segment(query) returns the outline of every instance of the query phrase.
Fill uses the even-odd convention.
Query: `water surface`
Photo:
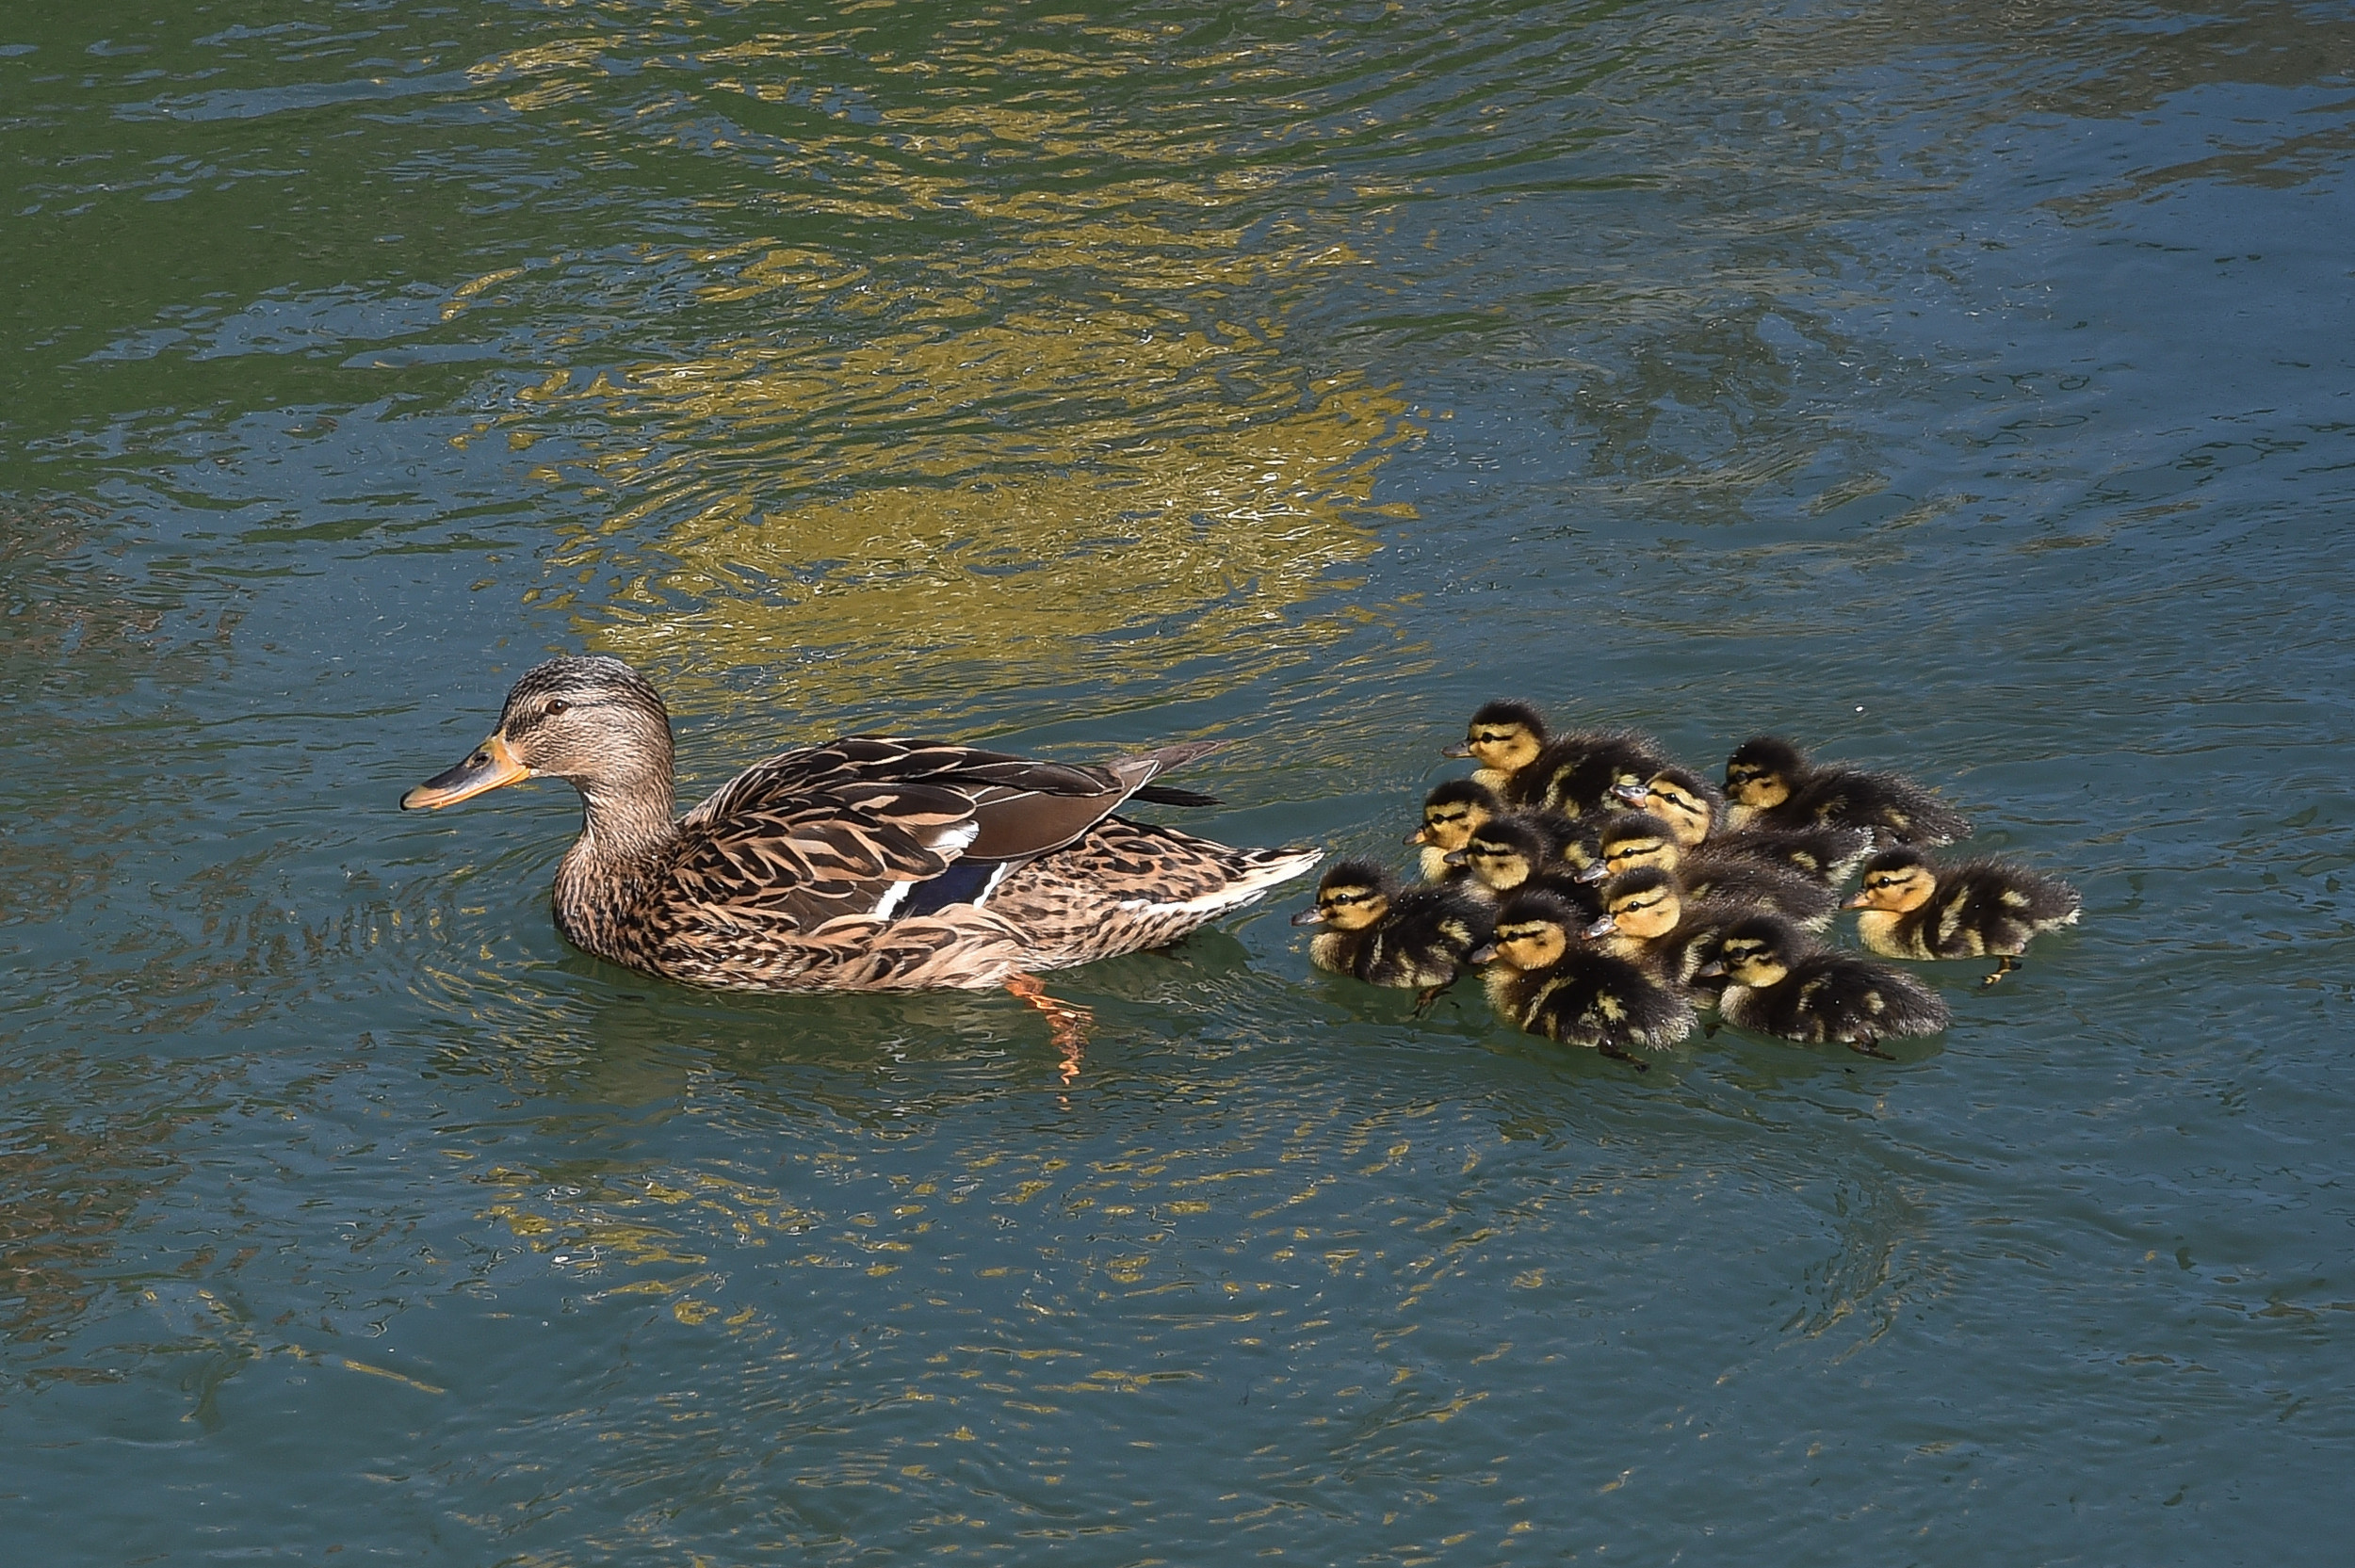
[[[2349,997],[2350,303],[2355,37],[2327,6],[1321,6],[219,3],[154,16],[24,7],[0,23],[1,267],[17,286],[0,386],[8,761],[0,803],[7,1533],[42,1561],[1003,1560],[2229,1562],[2324,1557],[2350,1518],[2349,1089],[2333,1014]],[[1699,765],[1760,729],[1936,782],[1977,816],[1980,843],[2071,877],[2087,917],[1993,993],[1941,965],[1956,1027],[1880,1063],[1721,1032],[1642,1075],[1500,1030],[1470,994],[1435,1011],[1310,972],[1280,898],[1186,946],[1057,978],[1100,1022],[1076,1086],[1031,1011],[999,995],[707,997],[588,961],[554,934],[544,891],[577,815],[545,785],[419,820],[391,803],[480,738],[512,676],[553,650],[630,657],[672,697],[689,796],[788,741],[878,725],[1080,756],[1214,735],[1212,833],[1389,855],[1469,710],[1493,695],[1650,730]]]

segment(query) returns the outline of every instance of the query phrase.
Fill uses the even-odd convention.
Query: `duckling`
[[[2017,958],[2035,935],[2077,921],[2081,908],[2078,892],[2060,880],[1992,858],[1939,865],[1913,849],[1901,848],[1882,851],[1863,865],[1861,890],[1845,904],[1860,911],[1859,936],[1869,950],[1888,957],[1921,960],[1995,956],[2001,962],[1981,983],[1989,987],[2021,966]]]
[[[1712,852],[1739,855],[1797,874],[1830,890],[1841,886],[1874,847],[1870,829],[1835,825],[1779,830],[1728,826],[1724,797],[1697,773],[1677,766],[1662,769],[1641,784],[1618,786],[1614,793],[1625,804],[1659,816],[1668,823],[1680,847],[1688,851],[1706,844]]]
[[[1647,777],[1667,763],[1655,740],[1629,731],[1581,731],[1551,736],[1536,709],[1517,702],[1491,702],[1478,710],[1469,724],[1465,742],[1443,748],[1443,755],[1473,758],[1480,766],[1471,777],[1494,789],[1506,804],[1541,807],[1573,818],[1615,809],[1609,793],[1614,784]]]
[[[1449,865],[1447,856],[1464,848],[1473,829],[1506,811],[1492,789],[1471,778],[1444,782],[1427,794],[1422,808],[1422,826],[1405,836],[1406,845],[1419,847],[1421,876],[1425,882],[1437,882],[1463,879],[1470,873],[1462,865]]]
[[[1772,859],[1755,858],[1736,848],[1706,843],[1691,851],[1681,849],[1668,822],[1648,812],[1626,812],[1605,821],[1599,831],[1597,860],[1578,872],[1580,882],[1600,882],[1622,871],[1648,865],[1677,873],[1687,897],[1751,905],[1780,915],[1811,931],[1827,926],[1841,904],[1833,889]]]
[[[1584,936],[1600,942],[1606,952],[1640,964],[1664,982],[1689,989],[1699,971],[1713,956],[1722,929],[1759,911],[1725,900],[1687,898],[1676,873],[1647,865],[1620,873],[1604,883],[1600,893],[1606,912],[1584,929]]]
[[[1902,776],[1833,765],[1811,765],[1796,746],[1777,736],[1757,736],[1743,744],[1727,759],[1726,784],[1731,826],[1785,829],[1835,824],[1871,829],[1880,843],[1941,845],[1970,834],[1973,827],[1966,816],[1925,787]]]
[[[1951,1020],[1943,999],[1916,979],[1851,954],[1817,948],[1789,922],[1767,913],[1736,922],[1721,933],[1717,958],[1701,969],[1701,976],[1724,975],[1728,982],[1718,1002],[1721,1018],[1740,1027],[1810,1044],[1839,1041],[1860,1054],[1892,1060],[1877,1041],[1941,1032]]]
[[[1553,826],[1562,820],[1540,814],[1515,814],[1486,821],[1470,832],[1464,849],[1447,858],[1467,867],[1476,885],[1495,899],[1524,887],[1547,890],[1593,920],[1602,913],[1598,895],[1578,881],[1578,869],[1561,857],[1561,844]]]
[[[1568,1044],[1584,1046],[1645,1071],[1648,1065],[1632,1055],[1631,1046],[1663,1050],[1688,1036],[1697,1019],[1682,994],[1651,978],[1641,966],[1573,941],[1584,918],[1574,907],[1541,890],[1516,891],[1500,907],[1493,944],[1474,953],[1473,960],[1489,963],[1483,979],[1497,1014],[1525,1031]]]
[[[1317,966],[1379,986],[1421,989],[1415,1011],[1424,1011],[1469,964],[1469,955],[1490,940],[1492,910],[1486,900],[1459,884],[1446,883],[1402,888],[1395,878],[1371,860],[1347,860],[1335,865],[1322,879],[1314,905],[1291,917],[1296,927],[1323,923],[1331,928],[1311,940],[1309,956]]]

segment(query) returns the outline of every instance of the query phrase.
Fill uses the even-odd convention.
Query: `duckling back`
[[[1509,799],[1576,820],[1608,814],[1619,805],[1613,789],[1625,782],[1648,779],[1669,764],[1655,740],[1632,731],[1579,731],[1552,739],[1533,765],[1513,776],[1507,790]]]

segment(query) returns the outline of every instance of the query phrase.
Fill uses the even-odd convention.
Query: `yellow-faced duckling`
[[[743,771],[682,817],[674,817],[674,742],[665,706],[653,687],[620,660],[561,656],[528,671],[510,690],[495,732],[464,760],[404,795],[403,809],[443,808],[526,778],[559,777],[582,796],[583,830],[557,868],[553,902],[558,928],[577,946],[601,958],[680,981],[730,989],[789,992],[1005,986],[1048,1013],[1067,1045],[1084,1014],[1045,996],[1031,973],[1162,946],[1310,867],[1318,851],[1238,849],[1113,815],[1128,800],[1152,797],[1155,775],[1215,749],[1215,743],[1178,745],[1086,766],[1040,761],[964,745],[863,736],[776,754]]]
[[[1717,939],[1724,927],[1759,912],[1747,906],[1686,897],[1675,872],[1642,866],[1614,876],[1600,890],[1605,913],[1583,932],[1614,955],[1638,963],[1665,983],[1690,988],[1699,969],[1713,957]]]
[[[1616,809],[1610,793],[1616,783],[1647,778],[1668,761],[1651,738],[1627,731],[1580,731],[1553,736],[1534,706],[1515,702],[1491,702],[1478,710],[1469,724],[1465,742],[1443,748],[1444,755],[1471,757],[1480,765],[1473,778],[1494,789],[1506,804],[1543,808],[1573,818]]]
[[[1793,829],[1836,825],[1870,829],[1880,845],[1939,845],[1970,835],[1970,819],[1928,789],[1902,776],[1829,764],[1812,765],[1796,746],[1777,736],[1758,736],[1743,744],[1729,757],[1725,773],[1730,825],[1737,828]]]
[[[1624,803],[1667,821],[1679,846],[1690,852],[1705,845],[1713,854],[1739,855],[1800,875],[1828,890],[1841,886],[1873,848],[1873,834],[1869,829],[1836,824],[1796,829],[1734,828],[1728,823],[1725,798],[1695,771],[1672,765],[1641,783],[1614,791]]]
[[[1918,980],[1853,954],[1816,947],[1790,923],[1772,915],[1758,915],[1732,924],[1720,934],[1717,958],[1700,971],[1703,978],[1721,973],[1727,983],[1718,1002],[1721,1018],[1742,1028],[1808,1043],[1843,1043],[1860,1054],[1890,1059],[1877,1042],[1941,1032],[1951,1019],[1943,1000]]]
[[[1588,1047],[1644,1071],[1647,1065],[1632,1055],[1634,1047],[1662,1051],[1689,1035],[1697,1020],[1681,991],[1657,982],[1639,965],[1579,942],[1580,912],[1548,892],[1530,890],[1513,894],[1500,907],[1493,944],[1473,956],[1488,964],[1483,979],[1497,1014],[1525,1031],[1568,1044]]]
[[[1469,955],[1490,940],[1492,905],[1457,883],[1424,884],[1404,889],[1387,870],[1372,861],[1352,859],[1334,865],[1322,879],[1314,906],[1292,916],[1292,924],[1327,926],[1310,943],[1310,959],[1320,967],[1379,986],[1421,989],[1416,1010],[1425,1009],[1469,965]]]
[[[1579,870],[1561,856],[1562,842],[1553,829],[1562,820],[1541,814],[1516,814],[1492,818],[1472,831],[1464,848],[1448,858],[1468,867],[1473,881],[1495,898],[1525,887],[1546,889],[1574,907],[1586,911],[1589,921],[1602,913],[1597,894],[1578,881]]]
[[[1475,828],[1507,811],[1492,789],[1471,778],[1444,782],[1429,792],[1422,806],[1422,826],[1405,836],[1406,845],[1418,847],[1421,879],[1429,883],[1460,879],[1470,874],[1462,864],[1449,865],[1447,856],[1462,849]]]
[[[1599,829],[1597,860],[1577,873],[1581,882],[1597,882],[1642,865],[1676,872],[1686,897],[1755,906],[1781,915],[1812,931],[1829,925],[1841,903],[1833,889],[1778,863],[1706,843],[1688,851],[1681,847],[1668,822],[1651,813],[1630,811],[1605,820]]]
[[[1993,956],[2002,961],[1982,985],[1992,985],[2019,966],[2018,957],[2034,935],[2077,921],[2081,904],[2077,891],[2057,879],[1992,858],[1940,865],[1909,849],[1895,849],[1876,855],[1863,865],[1861,889],[1845,906],[1860,911],[1859,936],[1870,951],[1900,959],[1931,960]]]

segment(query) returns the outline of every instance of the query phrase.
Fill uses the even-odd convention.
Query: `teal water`
[[[240,1],[144,12],[21,5],[0,19],[1,270],[13,285],[0,389],[7,766],[0,784],[2,1511],[12,1561],[1020,1561],[2215,1563],[2324,1560],[2355,1518],[2347,1002],[2355,404],[2355,32],[2320,4],[919,7]],[[419,820],[393,801],[481,738],[512,676],[552,650],[628,656],[672,697],[690,798],[769,749],[857,727],[986,738],[1074,758],[1199,735],[1234,742],[1186,780],[1225,798],[1207,832],[1390,855],[1470,709],[1493,695],[1650,729],[1699,765],[1762,729],[1942,785],[1993,848],[2071,877],[2087,914],[1994,993],[1941,965],[1957,1025],[1882,1063],[1720,1032],[1643,1075],[1501,1031],[1470,995],[1412,1021],[1405,998],[1311,973],[1279,898],[1186,946],[1057,978],[1099,1021],[1080,1081],[1010,997],[714,998],[600,965],[561,944],[544,903],[575,808],[546,785]]]

